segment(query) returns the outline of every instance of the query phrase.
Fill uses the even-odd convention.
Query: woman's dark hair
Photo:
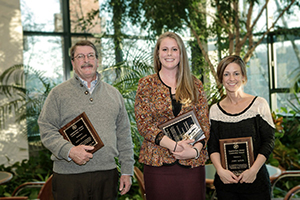
[[[225,68],[231,63],[235,63],[239,65],[241,69],[242,74],[244,78],[244,82],[242,83],[246,84],[247,80],[246,66],[244,62],[241,58],[240,56],[235,55],[231,55],[223,58],[218,65],[217,70],[217,76],[220,83],[224,82],[223,81],[223,76]]]

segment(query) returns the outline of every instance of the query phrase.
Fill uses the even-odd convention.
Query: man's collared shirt
[[[98,81],[98,72],[96,75],[96,79],[91,82],[91,86],[92,87],[88,88],[88,84],[87,81],[83,80],[82,78],[78,76],[82,83],[84,84],[91,94],[92,94],[93,91]]]

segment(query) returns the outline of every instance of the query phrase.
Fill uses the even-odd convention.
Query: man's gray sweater
[[[52,152],[51,158],[54,162],[53,167],[54,172],[62,174],[71,174],[113,169],[116,168],[115,157],[117,157],[121,166],[121,174],[133,174],[133,166],[134,162],[133,153],[133,147],[130,130],[130,124],[122,96],[117,89],[99,79],[91,95],[76,74],[73,78],[53,88],[49,94],[46,100],[40,115],[38,121],[42,143]],[[104,147],[94,153],[92,159],[84,165],[80,166],[69,160],[68,153],[73,146],[69,141],[65,140],[58,130],[83,112],[86,113],[91,122],[104,144]]]

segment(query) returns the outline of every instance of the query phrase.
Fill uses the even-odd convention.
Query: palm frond
[[[43,105],[45,100],[52,88],[56,85],[51,78],[45,76],[43,71],[37,70],[29,66],[25,66],[21,64],[19,65],[14,65],[10,67],[3,72],[0,77],[0,94],[7,97],[0,102],[0,127],[5,126],[5,120],[9,115],[13,113],[15,117],[15,122],[19,122],[33,118],[32,122],[37,124],[36,120],[38,117]],[[30,88],[26,85],[30,83],[35,86]]]
[[[119,90],[122,95],[124,99],[126,108],[131,124],[131,130],[134,146],[135,144],[135,152],[139,152],[139,149],[142,143],[143,139],[141,135],[138,132],[135,120],[134,107],[135,97],[139,79],[147,75],[154,73],[154,69],[151,65],[152,61],[152,55],[148,52],[146,52],[140,49],[136,49],[132,48],[126,52],[126,59],[122,62],[107,68],[101,72],[113,71],[111,72],[117,71],[121,73],[118,75],[116,80],[110,80],[113,86]]]
[[[24,74],[24,68],[23,64],[19,64],[15,65],[12,65],[14,66],[10,67],[3,72],[0,76],[0,82],[3,83],[8,83],[12,77],[13,75],[14,80],[19,80],[16,82],[23,82],[24,79],[22,78]],[[18,79],[15,79],[16,78]]]
[[[289,104],[290,105],[292,109],[295,114],[295,115],[300,116],[300,98],[295,91],[294,96],[295,97],[291,100],[288,100]]]
[[[14,65],[11,67],[10,67],[3,72],[0,77],[0,94],[10,97],[11,97],[16,93],[25,93],[24,84],[25,86],[24,77],[24,66],[20,64],[21,65]]]

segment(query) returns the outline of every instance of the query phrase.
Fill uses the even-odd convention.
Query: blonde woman
[[[177,200],[205,199],[205,162],[207,158],[206,142],[209,137],[209,129],[208,106],[201,81],[197,79],[191,74],[188,62],[188,58],[184,44],[180,36],[172,32],[166,32],[160,36],[156,44],[154,52],[154,66],[156,73],[145,77],[139,80],[135,103],[135,113],[138,131],[144,138],[140,153],[139,162],[144,163],[144,174],[147,200],[163,200],[170,199]],[[204,131],[206,139],[196,142],[193,146],[189,144],[190,140],[176,142],[167,136],[159,129],[159,125],[182,114],[187,112],[192,109],[195,109],[196,116]]]

